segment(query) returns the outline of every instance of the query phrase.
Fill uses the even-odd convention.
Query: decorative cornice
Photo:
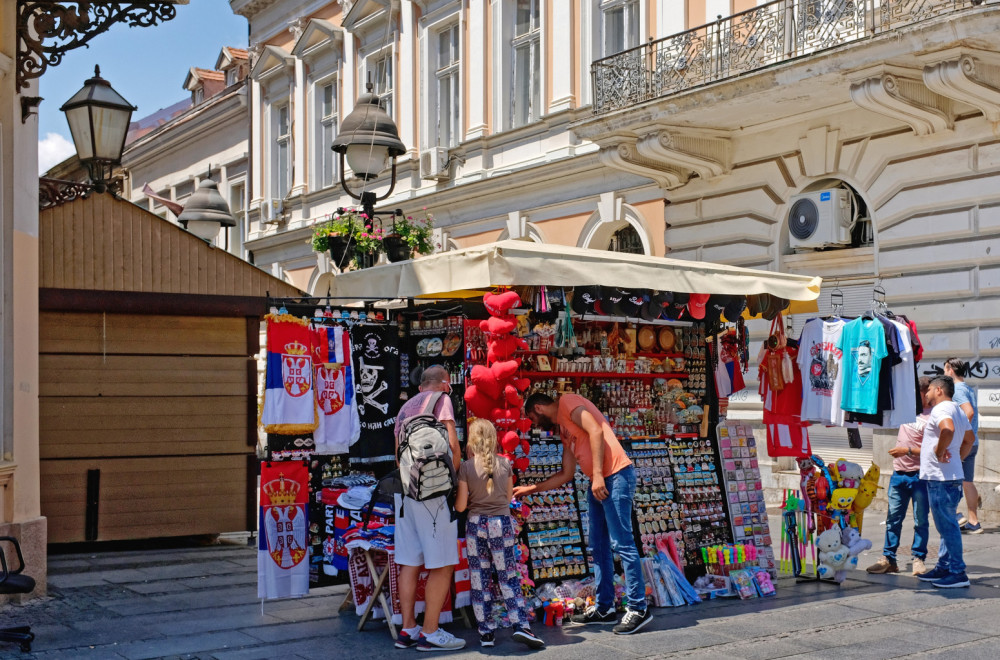
[[[188,0],[139,0],[131,2],[95,2],[83,0],[73,3],[59,2],[55,0],[17,0],[17,22],[16,85],[18,92],[44,73],[49,66],[57,66],[68,51],[85,46],[96,36],[105,32],[118,23],[124,23],[131,27],[147,27],[173,19],[176,15],[176,4],[186,4]]]
[[[613,146],[602,148],[599,153],[600,162],[610,167],[651,179],[664,189],[674,188],[686,183],[688,176],[672,168],[665,164],[643,156],[638,150],[634,143],[623,142]]]
[[[708,179],[728,173],[731,168],[731,143],[728,138],[671,129],[656,132],[648,135],[636,144],[639,155],[673,169],[685,172],[693,172],[703,179]]]
[[[929,89],[939,94],[970,105],[982,111],[987,120],[994,122],[1000,121],[1000,66],[983,61],[979,58],[968,55],[963,55],[957,59],[941,62],[925,67],[923,71],[923,80]]]
[[[931,91],[923,84],[921,72],[899,67],[882,67],[879,74],[851,84],[850,92],[852,100],[860,107],[908,124],[917,135],[927,135],[953,128],[953,124],[950,100]]]

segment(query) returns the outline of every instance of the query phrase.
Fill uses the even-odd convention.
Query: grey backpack
[[[446,427],[432,414],[443,393],[435,391],[429,398],[421,413],[404,421],[400,433],[397,455],[403,494],[416,501],[424,501],[435,497],[451,495],[455,484],[454,464]]]

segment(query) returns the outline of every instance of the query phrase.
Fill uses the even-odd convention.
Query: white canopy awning
[[[593,285],[695,293],[744,295],[768,293],[790,301],[814,301],[820,294],[821,278],[750,269],[717,264],[536,243],[528,241],[509,240],[440,253],[412,260],[343,273],[334,278],[331,294],[336,297],[374,300],[452,295],[470,289],[487,290],[499,286],[538,286],[569,287]]]

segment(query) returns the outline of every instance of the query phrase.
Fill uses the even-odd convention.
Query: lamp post
[[[113,168],[120,163],[132,114],[137,108],[133,106],[112,88],[109,82],[101,77],[99,67],[95,67],[95,76],[86,81],[83,87],[59,108],[66,116],[79,159],[86,168],[94,188],[98,192],[105,192],[112,177]]]
[[[212,242],[218,235],[221,226],[236,227],[236,221],[232,215],[229,206],[218,190],[217,184],[209,177],[200,183],[198,189],[189,198],[177,220],[185,229],[208,242]]]
[[[370,220],[374,220],[374,204],[390,196],[396,183],[396,158],[406,153],[406,148],[400,140],[397,127],[385,109],[378,95],[373,93],[373,83],[367,82],[367,93],[360,96],[353,111],[343,120],[339,134],[332,144],[332,148],[340,157],[340,177],[343,188],[351,197],[360,201],[363,212]],[[391,165],[391,184],[385,195],[379,197],[373,192],[365,190],[358,195],[348,187],[345,176],[345,157],[355,175],[367,182],[377,177]]]

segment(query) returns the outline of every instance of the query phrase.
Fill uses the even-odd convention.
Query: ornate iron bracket
[[[17,0],[17,26],[16,87],[19,92],[32,80],[39,78],[49,66],[58,66],[66,52],[87,45],[96,36],[105,32],[116,23],[124,23],[132,27],[149,27],[176,17],[175,0],[141,0],[129,2],[102,2],[83,0],[62,2],[54,0]]]
[[[87,198],[93,191],[93,187],[88,183],[84,183],[39,177],[39,210],[55,207],[81,198]]]

